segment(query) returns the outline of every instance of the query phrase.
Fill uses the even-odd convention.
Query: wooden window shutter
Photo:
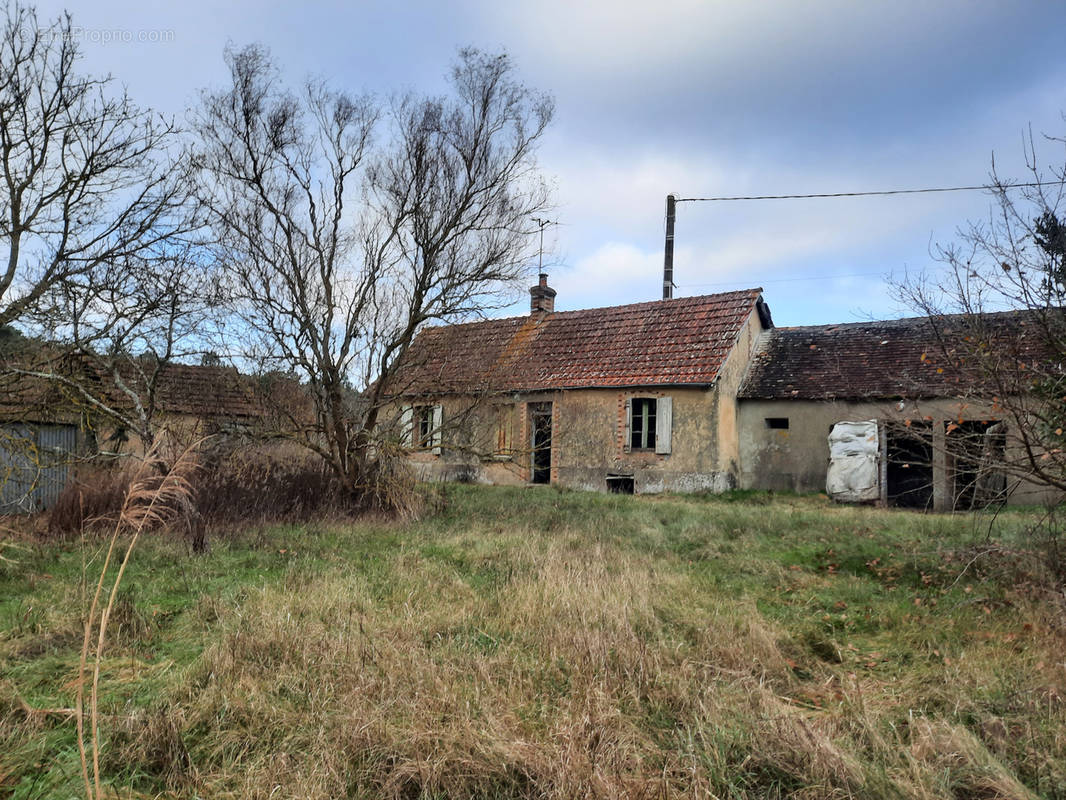
[[[409,448],[413,445],[414,414],[414,410],[412,406],[403,406],[401,409],[400,419],[401,427],[401,442],[402,446]]]
[[[443,410],[441,405],[434,405],[432,411],[432,452],[436,455],[440,455],[442,451],[442,432]]]
[[[494,454],[498,457],[511,457],[513,449],[513,431],[514,407],[510,405],[499,405],[495,407],[496,441]]]
[[[672,438],[672,397],[660,397],[656,405],[656,430],[655,453],[660,454],[670,454]]]
[[[627,453],[631,452],[632,434],[632,399],[626,399],[625,404],[625,423],[624,430],[623,451]]]

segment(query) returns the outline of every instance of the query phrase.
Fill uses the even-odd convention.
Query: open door
[[[552,430],[552,402],[530,404],[531,454],[531,482],[538,484],[549,484],[551,477]]]
[[[886,496],[888,505],[929,511],[933,505],[933,460],[932,423],[925,421],[911,421],[908,423],[893,423],[885,426],[886,440],[885,446],[886,458]]]
[[[952,492],[953,508],[957,510],[980,509],[1004,500],[1006,492],[1006,478],[1001,468],[1005,461],[1006,425],[1001,421],[973,421],[968,420],[947,423],[946,436]]]

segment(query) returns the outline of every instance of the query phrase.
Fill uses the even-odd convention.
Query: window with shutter
[[[442,441],[442,405],[418,405],[405,410],[405,444],[415,449],[430,450],[439,455]]]
[[[656,443],[656,432],[657,402],[656,398],[632,398],[631,403],[630,424],[630,450],[654,450]]]
[[[626,400],[626,427],[624,435],[624,452],[652,451],[658,454],[670,454],[672,443],[672,398],[668,397],[651,398],[643,397],[637,397]]]

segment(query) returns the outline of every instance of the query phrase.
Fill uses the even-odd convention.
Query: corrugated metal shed
[[[77,430],[75,425],[10,423],[0,426],[0,513],[30,513],[52,507],[68,480],[71,461],[77,446]]]

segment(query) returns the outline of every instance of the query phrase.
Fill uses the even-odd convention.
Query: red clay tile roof
[[[393,385],[392,395],[406,395],[548,390],[569,388],[712,384],[760,297],[760,288],[743,291],[566,312],[558,312],[430,328],[419,333]]]
[[[967,322],[962,316],[926,317],[818,326],[775,328],[763,333],[738,396],[747,399],[831,399],[956,397],[997,391],[980,388],[988,385],[988,356],[973,358],[977,341],[991,341],[998,357],[1033,363],[1045,358],[1043,327],[1029,311],[989,313]],[[976,338],[974,324],[982,329]]]

